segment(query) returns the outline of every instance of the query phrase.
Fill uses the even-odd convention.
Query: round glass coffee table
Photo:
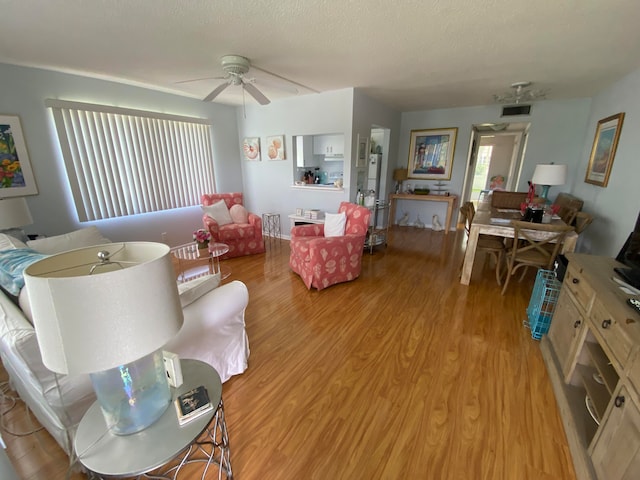
[[[207,248],[199,249],[195,243],[191,243],[178,246],[171,249],[171,253],[177,258],[179,274],[178,279],[183,282],[199,277],[205,274],[220,275],[221,281],[230,275],[230,270],[226,269],[221,269],[220,258],[230,250],[228,244],[210,242]],[[193,274],[186,274],[191,270],[203,265],[205,261],[208,263],[208,272],[199,271]]]

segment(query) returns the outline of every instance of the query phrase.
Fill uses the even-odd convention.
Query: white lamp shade
[[[0,200],[0,229],[6,229],[25,226],[34,223],[26,201],[23,197],[4,198]]]
[[[536,185],[562,185],[566,183],[567,171],[567,165],[545,164],[538,164],[535,169],[531,182]]]
[[[24,270],[25,284],[28,291],[35,327],[44,365],[52,371],[67,374],[91,373],[105,370],[135,361],[155,351],[176,335],[183,323],[183,315],[179,299],[176,280],[168,246],[159,243],[132,242],[108,244],[74,250],[49,257],[34,263]],[[109,265],[95,267],[91,275],[91,268],[100,262],[97,255],[101,251],[111,252]]]

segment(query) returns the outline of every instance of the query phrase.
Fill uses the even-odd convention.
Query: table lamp
[[[566,183],[567,171],[567,165],[557,165],[552,163],[550,164],[537,164],[531,182],[536,185],[542,185],[542,191],[541,196],[548,204],[548,193],[550,186],[558,185],[562,185]]]
[[[0,230],[20,227],[32,224],[33,220],[26,201],[23,197],[12,197],[10,198],[0,199]]]
[[[126,435],[138,432],[154,423],[164,412],[171,402],[171,395],[163,363],[162,346],[177,334],[184,320],[168,246],[159,243],[130,242],[107,244],[68,251],[37,261],[25,269],[24,275],[32,309],[34,323],[44,365],[52,371],[63,374],[89,374],[108,428],[116,435]]]
[[[395,169],[393,173],[393,179],[397,182],[396,189],[396,193],[401,193],[402,191],[402,184],[408,177],[408,173],[406,169]]]

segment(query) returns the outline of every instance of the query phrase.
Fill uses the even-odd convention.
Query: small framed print
[[[356,165],[357,168],[364,167],[367,165],[368,141],[369,141],[368,137],[362,137],[358,134],[357,152]]]
[[[267,155],[269,160],[285,160],[286,158],[285,152],[284,135],[277,135],[275,136],[267,137],[267,145],[266,149]]]
[[[304,213],[304,209],[302,208],[296,208],[296,215],[299,216],[303,216]]]
[[[623,112],[603,119],[598,122],[589,162],[584,182],[603,187],[606,187],[608,183],[622,127],[624,119],[625,113]]]
[[[260,161],[260,137],[246,137],[243,141],[242,149],[245,160],[250,161]]]

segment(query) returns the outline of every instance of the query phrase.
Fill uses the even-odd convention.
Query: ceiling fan
[[[310,88],[252,65],[249,60],[245,57],[237,55],[226,55],[221,58],[221,66],[226,75],[219,77],[210,77],[206,79],[213,79],[224,80],[224,82],[218,86],[205,97],[202,101],[212,101],[229,86],[239,86],[256,100],[260,105],[268,105],[270,101],[254,84],[258,83],[271,86],[295,94],[299,93],[298,89],[292,85],[297,85],[309,90],[316,91]],[[289,83],[291,85],[285,85],[281,82],[275,83],[262,79],[258,81],[246,75],[251,69],[258,70]],[[185,83],[204,79],[180,81],[176,83]]]

